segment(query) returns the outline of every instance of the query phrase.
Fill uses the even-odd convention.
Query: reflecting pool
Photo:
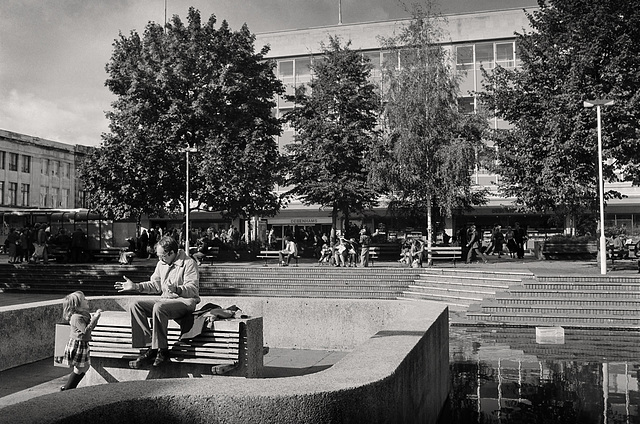
[[[640,373],[640,332],[603,329],[553,329],[529,327],[451,326],[450,334],[451,393],[439,424],[494,423],[526,424],[530,423],[623,424],[640,423],[639,411],[640,399],[638,384]]]

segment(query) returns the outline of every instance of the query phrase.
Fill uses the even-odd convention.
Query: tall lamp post
[[[598,148],[599,191],[600,215],[600,266],[602,275],[606,275],[606,244],[604,230],[604,192],[602,147],[601,124],[601,106],[606,106],[614,104],[614,100],[602,99],[598,100],[587,100],[583,102],[583,106],[586,108],[596,107],[597,111]]]
[[[191,147],[187,145],[187,147],[179,151],[186,153],[186,183],[185,206],[185,253],[189,256],[189,240],[190,236],[189,221],[190,197],[189,182],[189,153],[194,153],[198,151],[195,147]]]

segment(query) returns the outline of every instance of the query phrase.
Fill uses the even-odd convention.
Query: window
[[[52,188],[51,191],[51,207],[58,207],[59,198],[59,189],[57,188]]]
[[[469,114],[474,113],[475,109],[475,106],[474,97],[470,96],[465,96],[463,97],[459,97],[458,100],[458,110],[462,113]]]
[[[299,58],[295,60],[295,74],[296,84],[299,85],[310,82],[312,73],[311,68],[311,58]]]
[[[60,207],[64,208],[68,208],[69,206],[69,189],[62,189],[61,192],[61,200]]]
[[[31,171],[31,157],[27,155],[23,155],[22,158],[22,170],[20,170],[24,173],[30,173]]]
[[[6,156],[6,152],[2,151],[0,151],[0,169],[3,170],[7,168],[5,168]]]
[[[514,53],[514,47],[513,43],[501,43],[496,45],[496,64],[506,68],[512,68],[515,66]]]
[[[82,208],[88,208],[89,206],[88,198],[88,194],[86,190],[83,190],[79,192],[79,201],[77,206],[81,207]]]
[[[30,186],[29,184],[21,184],[21,206],[29,206],[29,202]]]
[[[44,186],[40,186],[40,199],[39,203],[40,207],[48,207],[48,198],[49,192],[48,187]]]
[[[480,43],[475,45],[475,61],[477,65],[482,65],[486,68],[493,68],[494,64],[494,43]]]
[[[51,169],[51,176],[55,177],[59,177],[59,171],[60,165],[59,161],[52,160],[50,163]]]
[[[283,83],[288,84],[294,83],[294,64],[293,60],[288,60],[284,61],[278,61],[278,74],[279,78]]]
[[[17,205],[17,192],[18,186],[17,188],[17,183],[13,182],[10,182],[9,185],[8,191],[7,204],[13,206]]]
[[[62,163],[62,168],[61,170],[62,174],[62,178],[69,179],[70,177],[70,163]]]
[[[14,153],[10,153],[9,162],[9,171],[17,171],[18,169],[18,154]]]
[[[456,68],[458,71],[472,69],[474,60],[473,59],[473,46],[456,46]]]
[[[4,181],[0,181],[0,204],[4,204],[5,194],[5,185]]]
[[[41,174],[47,176],[49,175],[49,163],[50,163],[49,159],[42,159],[41,166]]]

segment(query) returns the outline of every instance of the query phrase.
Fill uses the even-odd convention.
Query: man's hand
[[[126,291],[130,291],[134,290],[135,286],[133,282],[125,276],[124,277],[125,282],[120,282],[120,281],[115,283],[114,288],[120,292]]]

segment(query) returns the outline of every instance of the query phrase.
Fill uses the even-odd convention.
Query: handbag
[[[36,244],[38,243],[34,244],[35,252],[34,250],[33,257],[36,258],[42,258],[44,255],[45,244]]]

